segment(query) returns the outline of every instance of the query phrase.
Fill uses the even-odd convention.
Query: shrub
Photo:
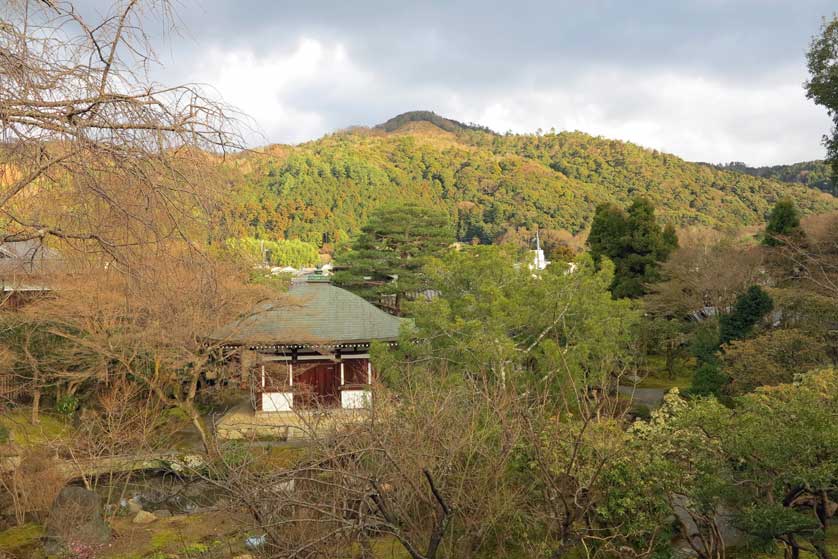
[[[704,363],[695,372],[690,391],[691,394],[697,396],[719,395],[722,387],[726,385],[729,379],[724,375],[716,364]]]

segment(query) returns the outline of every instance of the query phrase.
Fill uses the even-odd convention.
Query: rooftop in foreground
[[[357,295],[324,281],[311,281],[293,285],[286,297],[280,300],[260,304],[247,316],[216,331],[211,338],[234,345],[273,344],[279,345],[300,344],[347,344],[397,340],[403,319],[388,314]]]

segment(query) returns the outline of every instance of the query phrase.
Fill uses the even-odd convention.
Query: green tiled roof
[[[287,297],[279,301],[260,304],[250,315],[234,323],[229,324],[213,334],[214,339],[233,344],[328,344],[361,343],[375,340],[390,341],[397,339],[403,319],[388,314],[356,295],[326,282],[310,282],[292,286]]]

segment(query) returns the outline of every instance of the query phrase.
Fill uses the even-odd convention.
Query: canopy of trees
[[[634,201],[625,212],[620,208],[610,204],[597,206],[587,243],[596,262],[605,257],[611,259],[616,267],[612,291],[615,297],[638,297],[646,293],[648,284],[658,281],[660,277],[658,271],[659,266],[677,246],[677,237],[671,224],[662,229],[655,219],[654,208],[650,201],[640,197]]]
[[[351,250],[343,254],[335,263],[342,269],[335,275],[335,282],[368,296],[381,293],[390,293],[398,296],[394,307],[399,308],[399,298],[405,294],[416,294],[431,287],[424,269],[430,258],[442,255],[454,241],[453,229],[448,214],[435,208],[417,205],[385,206],[372,212],[360,235],[351,245]]]
[[[830,169],[828,163],[820,160],[792,164],[758,167],[751,167],[742,162],[733,162],[714,166],[723,170],[739,172],[754,176],[773,179],[785,182],[804,184],[832,194],[837,193],[830,177]]]
[[[806,84],[807,96],[817,104],[825,107],[833,121],[833,127],[830,134],[824,137],[824,144],[827,149],[827,161],[831,167],[833,185],[838,185],[838,17],[834,17],[830,20],[825,19],[820,34],[814,37],[807,54],[807,60],[810,79]]]
[[[499,135],[468,129],[448,132],[423,121],[426,127],[389,132],[362,130],[343,131],[296,147],[274,146],[263,150],[261,154],[243,154],[230,161],[228,180],[236,185],[236,195],[226,205],[224,222],[234,236],[255,236],[265,238],[296,238],[318,244],[333,243],[358,234],[374,208],[391,203],[417,203],[435,206],[447,212],[456,228],[458,241],[491,243],[511,228],[565,230],[574,235],[589,227],[596,206],[605,202],[627,207],[635,197],[644,196],[653,202],[662,221],[676,225],[705,225],[717,227],[760,224],[776,200],[793,195],[803,215],[838,208],[838,203],[830,196],[801,184],[792,184],[716,169],[627,143],[598,138],[577,132],[537,135]]]
[[[296,268],[311,267],[317,265],[320,261],[319,251],[316,245],[298,240],[264,240],[247,237],[245,238],[233,238],[227,239],[226,244],[229,248],[257,265],[263,263],[274,266],[290,266]]]

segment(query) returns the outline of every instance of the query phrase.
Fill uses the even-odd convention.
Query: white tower
[[[540,237],[537,229],[536,236],[536,248],[533,252],[533,263],[530,265],[531,269],[538,270],[542,270],[546,268],[550,263],[550,262],[546,260],[544,253],[540,245]]]

